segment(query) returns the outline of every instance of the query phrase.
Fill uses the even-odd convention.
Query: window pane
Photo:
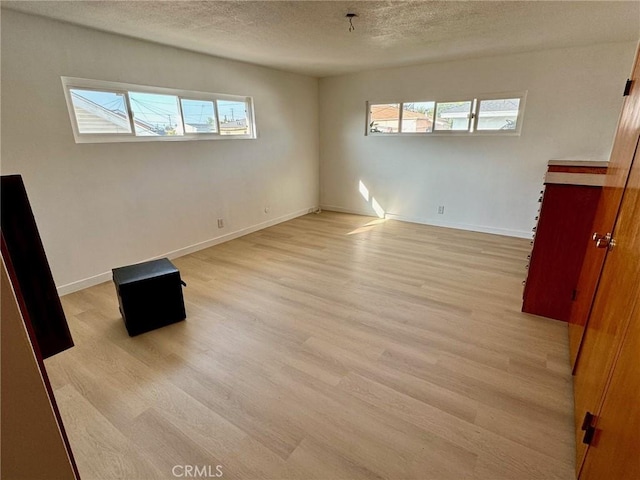
[[[369,132],[374,133],[397,133],[399,130],[399,103],[393,104],[384,104],[370,105],[369,128]]]
[[[73,105],[79,133],[84,134],[122,134],[131,133],[131,129],[124,94],[110,92],[80,89],[69,89]]]
[[[184,123],[185,133],[212,133],[217,132],[214,110],[214,106],[212,101],[200,100],[194,100],[182,99],[181,101]]]
[[[463,131],[469,131],[470,116],[472,104],[472,101],[464,101],[462,102],[453,102],[437,103],[436,108],[436,114],[434,130]]]
[[[402,132],[411,133],[423,133],[432,131],[434,111],[435,102],[414,102],[412,103],[403,103],[402,122]]]
[[[247,106],[246,102],[235,101],[217,100],[218,116],[220,124],[220,135],[250,135],[250,127],[247,120]]]
[[[183,135],[183,128],[178,106],[178,97],[173,95],[167,95],[137,92],[129,92],[129,97],[133,114],[135,127],[135,132],[137,136],[168,136]]]
[[[502,99],[480,100],[478,116],[477,130],[516,130],[516,126],[520,104],[520,98],[513,98],[511,99]]]

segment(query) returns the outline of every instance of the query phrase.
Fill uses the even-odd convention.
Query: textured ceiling
[[[130,1],[2,1],[3,7],[53,18],[102,30],[214,55],[316,76],[325,76],[376,68],[608,42],[639,40],[640,36],[640,2],[514,1],[281,1]],[[348,32],[349,23],[344,14],[349,12],[357,13],[354,32]]]

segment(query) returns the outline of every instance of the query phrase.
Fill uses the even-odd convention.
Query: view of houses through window
[[[463,101],[461,102],[447,102],[437,103],[435,115],[436,120],[434,130],[439,131],[469,131],[470,127],[471,115],[473,101]]]
[[[455,132],[471,133],[478,132],[511,133],[519,133],[521,124],[525,94],[521,93],[509,98],[498,98],[485,96],[461,101],[447,102],[427,101],[380,104],[369,104],[368,121],[368,134]]]
[[[78,79],[62,78],[77,142],[128,141],[144,137],[148,140],[210,138],[233,136],[240,138],[255,138],[252,119],[252,103],[250,97],[244,97],[183,91],[151,87],[131,88],[127,85]],[[96,84],[103,88],[95,88]]]

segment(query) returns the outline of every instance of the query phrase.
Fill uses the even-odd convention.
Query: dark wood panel
[[[74,345],[50,269],[24,185],[20,175],[11,175],[1,177],[1,229],[3,241],[3,254],[12,267],[11,280],[15,288],[19,288],[23,299],[21,303],[23,317],[29,319],[37,340],[36,352],[47,358]]]
[[[601,174],[605,174],[607,170],[607,167],[578,166],[551,165],[548,168],[548,172],[578,173]]]
[[[536,233],[524,295],[522,311],[564,321],[569,321],[574,290],[577,284],[590,230],[601,191],[599,187],[553,184],[546,187]]]

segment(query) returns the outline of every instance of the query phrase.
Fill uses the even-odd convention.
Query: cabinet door
[[[583,443],[584,432],[580,429],[586,412],[590,412],[597,417],[601,407],[604,394],[635,304],[638,300],[640,277],[640,162],[636,153],[624,192],[620,209],[613,232],[615,246],[607,254],[591,314],[585,331],[581,354],[577,362],[574,383],[576,434],[576,468],[579,469],[587,449],[587,445]],[[638,415],[637,400],[625,408],[627,416]]]
[[[594,223],[589,236],[595,233],[604,234],[611,232],[619,209],[623,191],[625,186],[640,133],[640,57],[636,52],[636,60],[632,75],[633,84],[628,96],[625,100],[619,121],[610,160],[605,187],[603,188]],[[569,336],[571,364],[575,367],[588,317],[593,305],[594,296],[597,286],[597,280],[601,273],[607,250],[595,248],[595,243],[591,243],[586,251],[581,272],[577,284],[575,297],[569,317]]]
[[[528,273],[525,288],[522,311],[564,321],[569,321],[573,297],[587,245],[587,239],[590,232],[601,191],[600,187],[562,184],[547,184],[545,190]]]
[[[607,391],[602,409],[597,420],[595,437],[589,448],[579,480],[622,479],[640,479],[640,458],[638,448],[638,436],[640,432],[640,415],[637,410],[638,403],[640,399],[640,304],[637,304],[629,325],[628,330]],[[640,287],[636,291],[636,298],[640,296]]]

